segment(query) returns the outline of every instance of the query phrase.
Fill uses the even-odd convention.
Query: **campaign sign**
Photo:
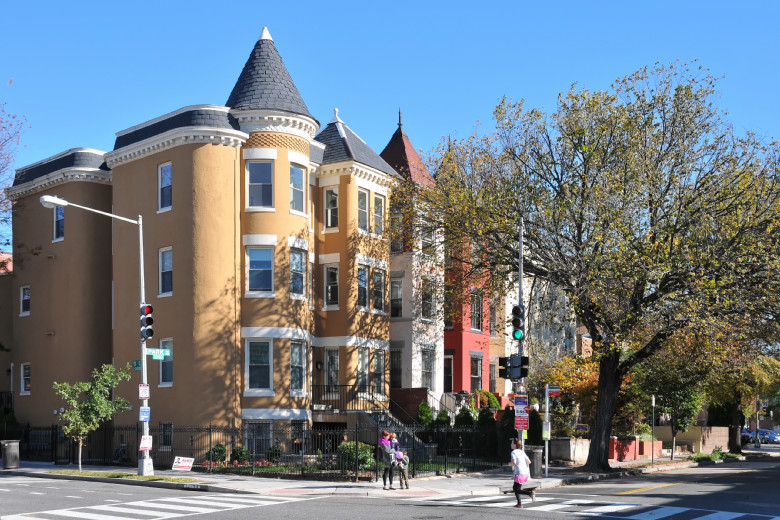
[[[586,424],[577,424],[575,430],[581,432],[587,432],[589,428],[590,427]]]
[[[149,422],[150,418],[150,407],[146,406],[141,406],[139,409],[139,421],[142,422]]]
[[[141,441],[139,447],[139,451],[150,451],[152,448],[152,436],[141,436]]]
[[[548,385],[548,395],[551,396],[556,396],[560,395],[560,386],[556,385]]]
[[[178,470],[187,471],[191,470],[194,460],[194,458],[176,456],[173,463],[172,470]]]

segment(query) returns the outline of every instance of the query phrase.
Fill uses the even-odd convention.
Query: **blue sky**
[[[503,95],[526,100],[527,106],[554,108],[558,94],[575,82],[590,89],[607,88],[614,79],[652,63],[695,59],[720,77],[721,102],[738,130],[751,129],[767,137],[780,138],[780,104],[778,92],[780,69],[780,2],[669,1],[621,2],[530,2],[521,0],[484,2],[271,2],[157,1],[111,2],[8,2],[1,9],[4,21],[0,37],[0,100],[10,112],[26,116],[30,128],[25,130],[14,169],[77,146],[111,150],[116,132],[191,104],[224,104],[262,28],[267,26],[297,86],[313,115],[324,125],[338,106],[340,117],[377,152],[383,148],[396,128],[398,108],[403,110],[404,128],[417,149],[430,150],[447,134],[470,134],[479,120],[489,126],[493,109]]]

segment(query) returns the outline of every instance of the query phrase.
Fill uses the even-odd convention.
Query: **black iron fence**
[[[152,459],[157,469],[170,469],[176,457],[194,458],[193,471],[229,473],[282,478],[301,478],[354,481],[380,478],[384,468],[376,449],[381,427],[357,420],[354,427],[312,428],[303,423],[299,426],[247,421],[241,427],[150,425],[150,433],[153,437]],[[501,466],[509,460],[509,445],[495,427],[430,428],[410,425],[398,434],[410,460],[410,477],[478,471]],[[0,425],[0,439],[20,439],[20,457],[24,460],[50,461],[59,464],[77,463],[79,446],[63,434],[60,424],[45,427]],[[82,451],[82,464],[138,466],[140,426],[119,426],[107,425],[87,436]]]
[[[4,392],[0,392],[0,412],[5,413],[9,413],[13,412],[13,392],[6,391]]]

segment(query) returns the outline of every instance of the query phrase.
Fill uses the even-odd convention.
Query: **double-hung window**
[[[401,349],[390,349],[390,388],[402,388],[402,372]]]
[[[435,345],[423,345],[421,351],[422,370],[421,371],[421,382],[423,387],[427,387],[429,390],[433,390],[435,358]]]
[[[167,296],[172,294],[173,290],[172,280],[173,262],[172,248],[169,247],[159,249],[159,296]]]
[[[273,292],[273,249],[269,247],[247,247],[248,275],[247,279],[249,292]]]
[[[326,306],[337,306],[339,303],[339,298],[338,294],[339,290],[338,273],[338,265],[327,265],[325,268],[325,302]]]
[[[382,350],[374,350],[374,360],[372,376],[373,389],[373,393],[380,396],[385,394],[385,352]]]
[[[325,372],[326,392],[330,394],[339,393],[339,349],[325,349]]]
[[[305,292],[306,284],[305,280],[306,276],[306,251],[298,249],[290,249],[290,275],[291,279],[290,284],[290,289],[291,295],[301,298],[305,298]]]
[[[247,162],[248,182],[248,206],[260,208],[273,208],[273,164],[270,162]]]
[[[384,220],[384,197],[380,195],[375,195],[374,200],[374,233],[379,236],[383,235],[384,228],[383,224]]]
[[[290,385],[291,395],[296,396],[302,395],[305,391],[305,378],[306,372],[305,368],[306,364],[306,344],[302,341],[291,341],[290,348],[290,357],[291,361],[290,372]]]
[[[436,283],[434,278],[426,276],[422,279],[421,302],[421,317],[425,319],[433,319],[436,313],[435,296]]]
[[[65,233],[65,219],[64,212],[65,208],[61,206],[56,206],[53,210],[53,216],[54,220],[53,227],[53,241],[59,241],[64,239]]]
[[[398,318],[402,317],[402,306],[403,286],[401,280],[391,280],[390,285],[390,317]]]
[[[369,348],[359,348],[358,351],[357,376],[357,391],[361,393],[367,393],[369,388],[368,384],[369,380]]]
[[[172,205],[172,163],[169,163],[158,166],[158,211],[163,211],[171,209]]]
[[[173,339],[160,339],[160,349],[166,349],[170,351],[160,362],[160,386],[173,386]]]
[[[339,223],[338,220],[338,191],[335,189],[326,189],[324,193],[325,205],[325,213],[324,217],[325,223],[325,228],[338,228]]]
[[[290,209],[297,212],[304,213],[305,187],[304,176],[304,169],[295,165],[290,165]]]
[[[429,255],[433,255],[435,252],[435,245],[434,232],[430,230],[426,230],[421,232],[421,250],[424,254]]]
[[[471,329],[477,331],[483,331],[483,300],[481,292],[477,291],[471,292]]]
[[[21,382],[20,395],[29,395],[31,391],[31,363],[21,363],[21,369],[22,375]]]
[[[272,342],[269,340],[247,340],[247,353],[246,357],[247,369],[247,376],[246,390],[261,395],[272,395],[273,390],[272,367]]]
[[[471,365],[471,389],[472,393],[477,390],[482,388],[482,359],[478,357],[470,357]]]
[[[26,316],[30,315],[30,310],[31,306],[30,304],[31,298],[29,285],[25,285],[20,287],[20,316]]]
[[[380,311],[385,311],[385,271],[381,269],[375,268],[373,274],[373,309]]]
[[[358,227],[360,231],[369,232],[368,215],[368,192],[363,190],[358,190]]]
[[[368,267],[359,264],[357,274],[358,289],[357,298],[357,306],[363,308],[368,308]]]

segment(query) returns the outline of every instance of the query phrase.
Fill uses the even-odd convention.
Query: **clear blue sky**
[[[503,95],[526,100],[527,106],[554,108],[557,96],[575,82],[590,89],[607,88],[614,79],[654,63],[697,59],[716,76],[726,76],[720,83],[721,101],[738,130],[751,129],[767,137],[780,138],[780,29],[780,2],[670,1],[531,2],[519,0],[483,2],[369,2],[240,2],[140,0],[131,2],[44,2],[5,2],[0,11],[4,20],[0,34],[0,99],[12,113],[24,115],[28,121],[15,169],[76,146],[111,151],[116,132],[191,104],[224,104],[262,28],[267,26],[296,85],[313,115],[324,125],[338,106],[340,117],[377,152],[383,148],[396,128],[398,107],[403,109],[404,127],[417,149],[431,150],[446,134],[470,134],[478,120],[489,126],[493,107]]]

